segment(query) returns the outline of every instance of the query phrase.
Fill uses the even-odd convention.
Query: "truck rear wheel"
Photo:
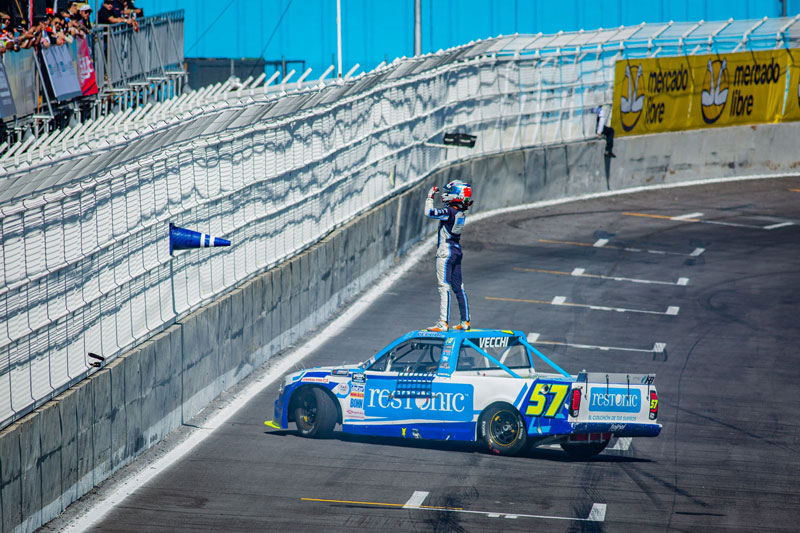
[[[527,432],[524,419],[513,406],[502,404],[489,406],[482,414],[479,422],[483,441],[490,452],[502,455],[515,455],[525,449],[527,440]]]
[[[319,387],[311,387],[299,390],[300,395],[294,405],[293,412],[298,431],[302,436],[314,438],[327,437],[332,433],[337,421],[337,410],[330,396]]]
[[[575,459],[580,459],[584,460],[600,453],[606,448],[610,441],[606,440],[601,442],[583,443],[562,443],[561,446],[564,451],[571,457]]]

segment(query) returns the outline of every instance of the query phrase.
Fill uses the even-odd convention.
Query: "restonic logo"
[[[603,388],[593,388],[590,392],[590,400],[589,411],[596,411],[623,412],[639,412],[641,405],[641,395],[640,391],[636,389],[630,390],[626,388]]]

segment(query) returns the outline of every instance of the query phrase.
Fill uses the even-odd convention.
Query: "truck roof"
[[[417,330],[407,333],[405,337],[414,336],[422,336],[435,338],[456,337],[466,337],[505,336],[526,336],[524,332],[516,330],[504,329],[493,329],[473,328],[465,331],[459,330],[451,330],[444,332],[435,332],[424,329]]]

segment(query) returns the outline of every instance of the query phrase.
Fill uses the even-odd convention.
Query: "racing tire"
[[[320,387],[312,387],[300,390],[300,395],[295,403],[293,413],[298,432],[304,437],[315,438],[324,438],[331,435],[337,421],[337,411],[333,400]]]
[[[479,421],[479,426],[484,444],[490,453],[509,456],[518,454],[526,449],[527,440],[527,431],[524,419],[515,408],[509,405],[500,404],[491,406],[484,411]]]
[[[571,458],[575,459],[586,460],[602,452],[606,448],[610,441],[609,439],[601,442],[585,443],[562,443],[561,447]]]

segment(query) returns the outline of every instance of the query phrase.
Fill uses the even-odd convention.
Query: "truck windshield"
[[[438,369],[443,343],[443,339],[413,339],[400,344],[391,351],[383,356],[370,366],[368,370],[384,372],[434,372]]]

